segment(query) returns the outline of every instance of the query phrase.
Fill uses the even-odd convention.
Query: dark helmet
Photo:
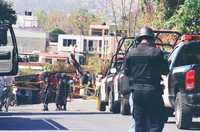
[[[151,39],[149,40],[154,41],[155,40],[155,36],[153,30],[151,28],[147,27],[143,27],[143,29],[142,27],[137,35],[136,39],[139,41],[141,41],[143,39]]]

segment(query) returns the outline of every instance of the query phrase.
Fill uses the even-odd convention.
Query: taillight
[[[188,90],[194,90],[195,89],[196,81],[196,75],[195,70],[191,70],[187,72],[186,71],[185,78],[185,89]]]

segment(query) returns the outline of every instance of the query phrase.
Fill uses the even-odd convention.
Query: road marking
[[[48,124],[53,127],[57,130],[60,130],[60,128],[59,128],[52,123],[45,119],[41,119]]]

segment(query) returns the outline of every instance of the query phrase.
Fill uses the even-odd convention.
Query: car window
[[[179,60],[179,63],[177,63],[177,66],[181,66],[195,64],[200,64],[200,42],[194,42],[196,43],[191,43],[187,45],[185,45],[180,55],[177,59]]]
[[[178,47],[177,47],[173,50],[169,56],[168,60],[170,67],[170,69],[174,66],[176,62],[175,63],[176,56],[177,56],[180,49],[179,45]]]

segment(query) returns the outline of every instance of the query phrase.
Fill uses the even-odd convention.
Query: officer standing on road
[[[57,110],[65,110],[66,112],[67,108],[66,110],[67,105],[67,101],[68,93],[70,88],[69,83],[69,77],[64,73],[62,73],[60,79],[59,77],[58,87],[56,93],[56,102]]]
[[[44,106],[43,111],[48,111],[48,104],[49,104],[51,100],[51,96],[52,90],[50,83],[51,83],[50,80],[50,76],[47,72],[44,76],[44,87],[43,100]]]
[[[140,29],[139,36],[135,39],[137,39],[138,43],[137,47],[132,47],[127,55],[125,74],[129,79],[130,87],[132,90],[134,107],[133,111],[133,115],[135,120],[135,132],[143,132],[148,125],[148,132],[162,132],[164,125],[164,105],[162,97],[163,89],[160,84],[161,79],[161,75],[164,74],[164,75],[168,73],[168,67],[167,63],[164,59],[163,53],[160,49],[155,47],[155,38],[154,34],[153,29],[146,27]]]

